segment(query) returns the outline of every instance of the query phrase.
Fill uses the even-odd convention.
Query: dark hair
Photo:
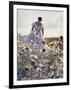
[[[63,40],[63,36],[60,36],[60,40]]]
[[[42,21],[42,17],[38,17],[38,21]]]

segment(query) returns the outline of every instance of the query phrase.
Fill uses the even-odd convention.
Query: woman
[[[35,43],[37,48],[41,48],[42,47],[42,43],[44,34],[44,28],[42,22],[42,17],[38,17],[38,21],[37,21],[32,24],[32,28],[31,32],[28,37],[27,40],[28,43],[32,43],[33,41],[34,45]]]

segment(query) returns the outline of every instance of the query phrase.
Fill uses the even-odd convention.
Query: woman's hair
[[[38,17],[38,21],[42,21],[42,17]]]
[[[61,39],[59,40],[63,40],[63,36],[58,37]]]

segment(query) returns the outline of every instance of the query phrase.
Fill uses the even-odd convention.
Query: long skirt
[[[43,36],[41,34],[37,35],[31,32],[27,37],[27,43],[32,43],[36,44],[36,47],[34,46],[36,48],[42,48],[42,46]]]

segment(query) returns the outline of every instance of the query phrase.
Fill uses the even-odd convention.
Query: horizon
[[[64,36],[62,35],[55,37],[44,37],[45,39],[48,38],[59,38],[60,36]],[[26,37],[29,35],[23,35],[22,36],[19,32],[17,36],[21,35],[20,36],[23,37],[25,36]]]

